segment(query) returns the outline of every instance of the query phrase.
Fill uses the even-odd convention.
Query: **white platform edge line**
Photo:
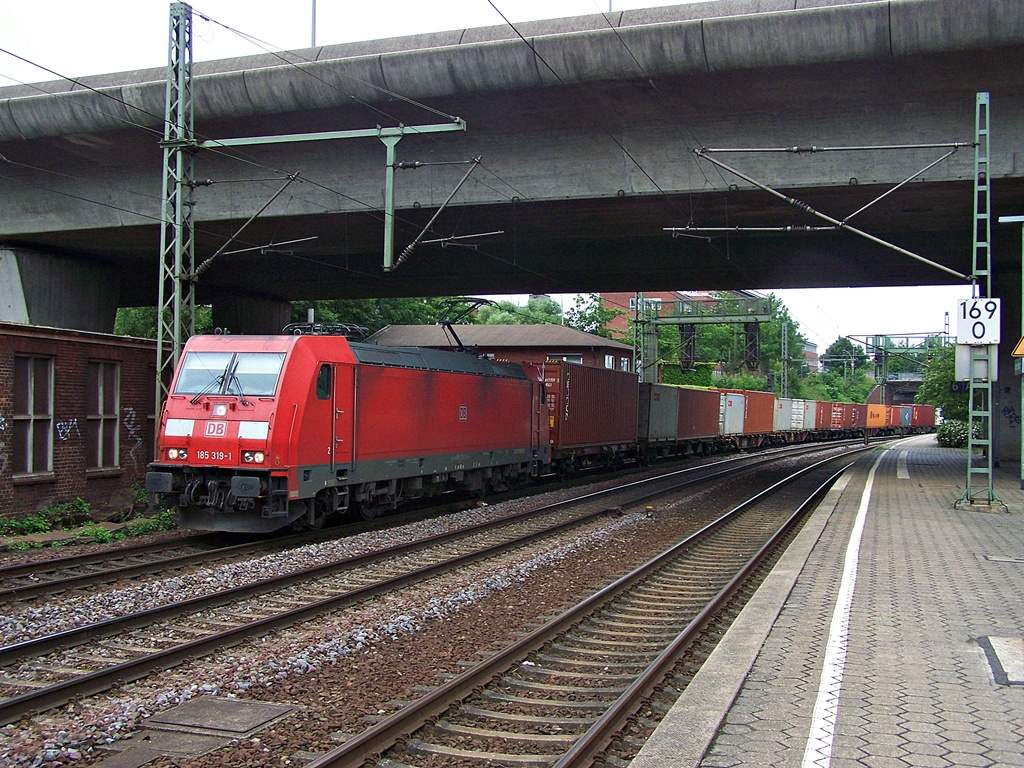
[[[843,573],[829,632],[817,698],[813,712],[810,731],[802,763],[802,768],[826,768],[830,765],[849,635],[849,623],[856,583],[860,547],[876,471],[889,449],[879,455],[868,474],[844,560]]]
[[[836,483],[760,587],[662,721],[658,730],[633,759],[629,768],[698,768],[747,676],[807,560],[835,510],[851,478],[852,467]]]

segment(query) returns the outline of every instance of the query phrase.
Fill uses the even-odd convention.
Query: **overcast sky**
[[[169,8],[171,3],[158,0],[34,0],[0,0],[0,48],[67,77],[166,66]],[[806,336],[819,345],[819,352],[842,335],[900,334],[942,332],[946,311],[953,317],[958,299],[971,296],[968,286],[945,287],[776,291]],[[488,0],[317,0],[316,44],[337,43],[505,23]],[[308,47],[312,41],[312,0],[206,0],[194,4],[194,58],[198,61],[261,53],[261,48],[224,27],[247,33],[272,50]],[[492,0],[511,22],[591,14],[609,11],[609,0]],[[0,51],[0,85],[55,79],[51,74]],[[678,3],[674,2],[611,0],[613,11]],[[683,290],[693,286],[676,285],[661,288]],[[216,21],[218,25],[199,18],[198,13]]]

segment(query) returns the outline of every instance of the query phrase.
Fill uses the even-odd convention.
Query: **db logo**
[[[468,405],[459,405],[459,421],[466,421],[468,418]]]
[[[220,421],[215,422],[213,421],[207,421],[205,429],[205,437],[226,437],[226,422]]]

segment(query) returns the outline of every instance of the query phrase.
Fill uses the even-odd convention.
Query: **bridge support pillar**
[[[1024,424],[1021,396],[1021,376],[1015,371],[1015,358],[1010,356],[1021,335],[1022,287],[1020,271],[999,271],[993,275],[992,291],[994,296],[1001,299],[1001,342],[999,346],[998,381],[993,383],[992,419],[993,426],[994,458],[1004,467],[1018,465],[1020,461],[1022,428]]]
[[[108,333],[113,332],[118,302],[121,273],[112,266],[15,247],[0,246],[0,321]]]
[[[291,303],[283,301],[259,298],[239,294],[217,293],[212,303],[212,315],[213,325],[232,334],[278,334],[285,325],[291,322]]]

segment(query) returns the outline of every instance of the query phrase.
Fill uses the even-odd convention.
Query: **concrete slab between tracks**
[[[1024,499],[1017,475],[996,470],[995,490],[1009,512],[997,514],[955,509],[966,479],[966,451],[939,448],[931,435],[901,441],[861,457],[832,489],[634,761],[630,768],[723,768],[727,766],[893,766],[951,766],[1024,765],[1024,698],[1018,681],[1024,670]]]

